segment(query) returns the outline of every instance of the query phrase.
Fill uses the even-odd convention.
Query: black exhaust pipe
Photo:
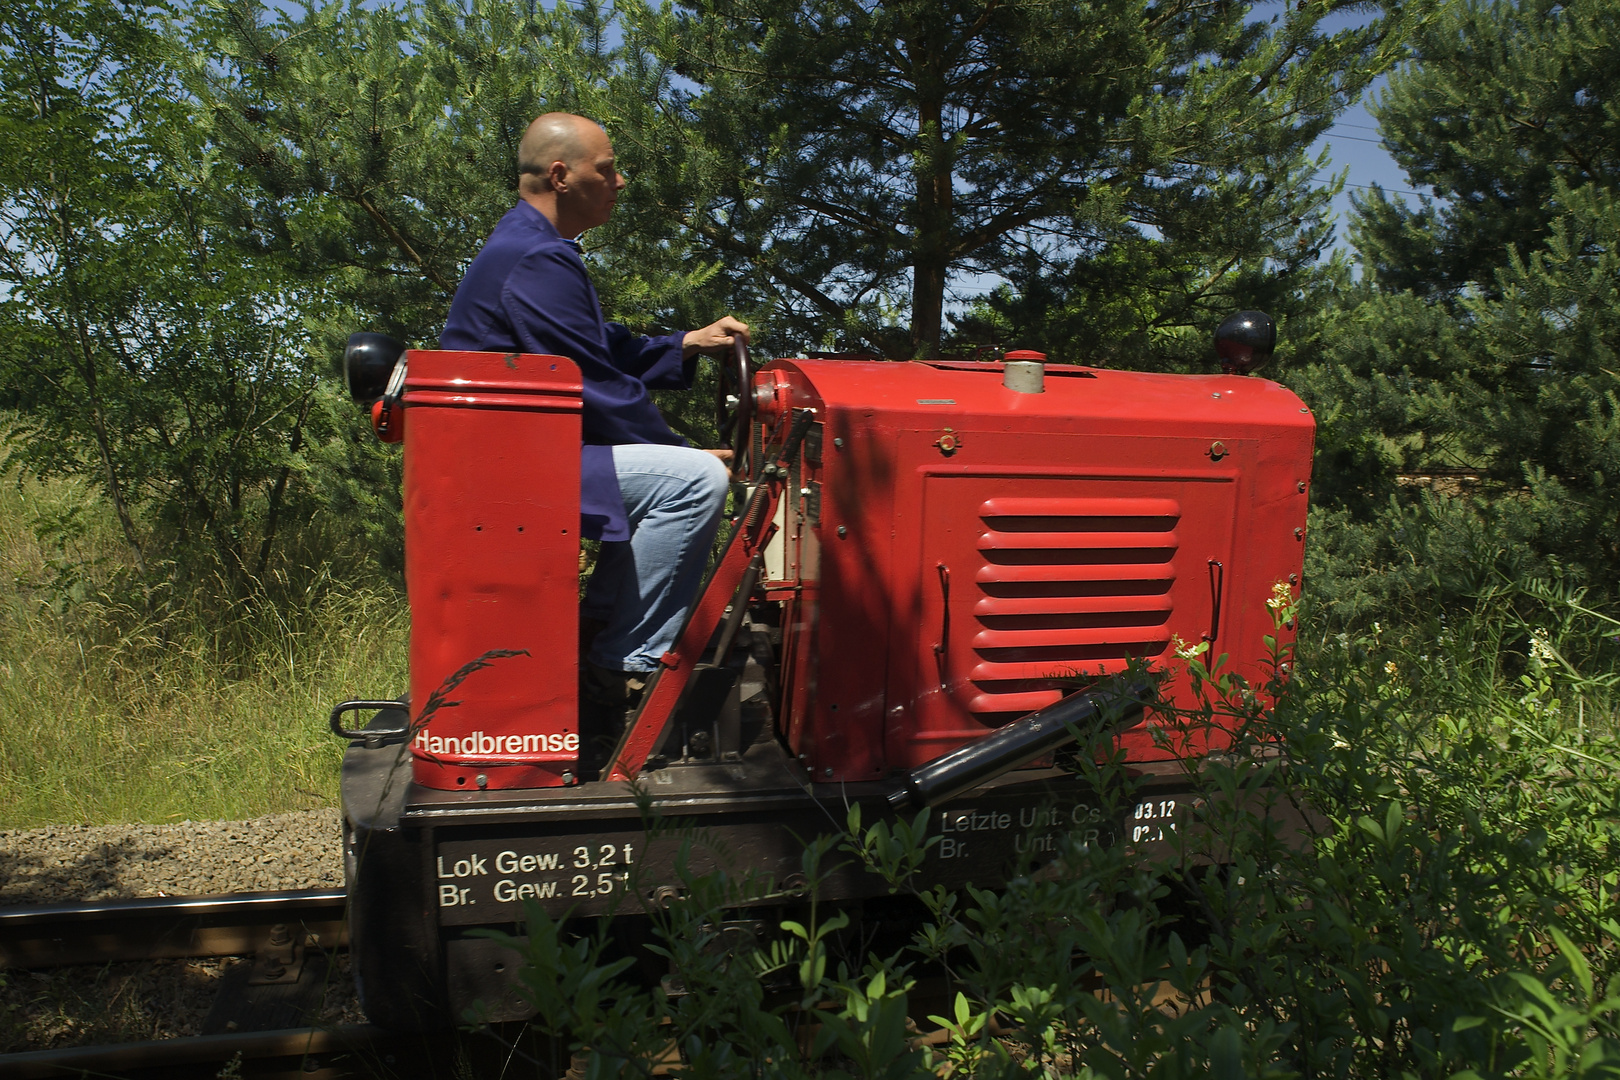
[[[1117,683],[1071,696],[1030,715],[1000,727],[981,740],[948,753],[906,774],[902,787],[890,793],[887,801],[898,811],[924,806],[934,807],[1074,740],[1074,731],[1096,730],[1098,734],[1112,709],[1118,718],[1105,729],[1111,735],[1140,723],[1145,705],[1154,698],[1155,681],[1139,676],[1121,686]]]

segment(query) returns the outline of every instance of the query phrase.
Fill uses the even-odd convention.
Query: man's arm
[[[649,338],[634,334],[621,324],[610,322],[605,324],[609,351],[617,369],[640,380],[651,389],[684,389],[691,385],[696,364],[682,348],[684,335],[679,333]]]
[[[717,353],[730,348],[739,335],[745,344],[749,339],[747,325],[731,316],[726,316],[707,327],[685,333],[648,338],[635,335],[622,325],[610,322],[606,324],[609,348],[616,368],[638,378],[651,389],[685,389],[691,386],[695,372],[695,358],[700,353]]]

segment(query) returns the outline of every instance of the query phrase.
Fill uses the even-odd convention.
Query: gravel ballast
[[[55,826],[0,832],[0,906],[159,896],[211,895],[293,889],[342,888],[343,878],[339,813],[335,808],[277,814],[247,821],[197,822],[157,825]]]
[[[164,896],[210,895],[343,886],[339,811],[326,809],[278,814],[247,821],[193,822],[159,825],[58,826],[0,831],[0,906]],[[198,1034],[224,973],[250,960],[235,958],[198,958],[5,973],[0,979],[0,1053]],[[339,955],[331,972],[321,1022],[342,1023],[360,1020],[345,955]]]

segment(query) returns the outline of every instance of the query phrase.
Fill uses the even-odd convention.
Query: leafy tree
[[[1319,342],[1323,362],[1295,380],[1321,417],[1318,494],[1337,527],[1316,530],[1318,571],[1340,577],[1345,601],[1355,607],[1399,578],[1408,604],[1465,598],[1516,576],[1566,576],[1610,593],[1620,570],[1620,429],[1616,251],[1620,230],[1615,198],[1620,172],[1620,130],[1612,106],[1620,11],[1602,2],[1516,5],[1460,0],[1439,10],[1414,38],[1412,62],[1395,75],[1378,111],[1384,138],[1415,183],[1432,185],[1439,197],[1411,206],[1378,190],[1358,203],[1353,235],[1368,273],[1327,319]]]
[[[305,450],[328,430],[307,328],[322,310],[320,294],[289,279],[276,262],[241,250],[220,211],[219,193],[235,181],[233,169],[203,148],[159,28],[165,8],[88,0],[22,0],[0,15],[6,45],[0,54],[0,379],[21,416],[12,432],[16,460],[39,474],[81,474],[94,479],[114,509],[133,559],[143,572],[169,565],[220,573],[237,592],[270,569],[288,517],[309,516],[309,487],[301,482]]]
[[[432,0],[413,8],[335,2],[294,15],[253,0],[239,0],[206,9],[221,51],[192,59],[186,83],[208,106],[208,138],[236,158],[255,185],[241,192],[240,212],[270,250],[290,251],[313,280],[330,281],[361,323],[425,345],[436,339],[462,272],[495,223],[515,203],[517,145],[530,119],[549,110],[573,111],[602,119],[613,130],[623,169],[635,177],[656,164],[642,125],[654,123],[664,72],[621,44],[611,44],[610,15],[595,3],[554,5]],[[674,306],[713,276],[713,266],[693,265],[669,227],[650,224],[636,199],[637,184],[610,223],[586,237],[588,246],[607,266],[595,276],[608,312],[646,327],[669,319]]]
[[[160,47],[138,15],[132,19],[111,3],[90,7],[63,3],[9,7],[1,22],[12,45],[1,53],[5,119],[0,150],[5,235],[0,247],[9,292],[3,310],[8,364],[53,345],[66,362],[61,376],[38,364],[33,377],[53,390],[65,376],[84,390],[79,406],[106,489],[135,557],[143,556],[122,474],[115,464],[115,437],[108,396],[101,391],[106,359],[95,350],[86,309],[104,287],[102,276],[87,271],[101,261],[89,248],[105,235],[119,231],[120,196],[131,188],[136,164],[113,146],[91,142],[121,103],[138,113],[156,105],[158,88],[141,83]],[[23,389],[12,383],[12,396]]]
[[[1394,21],[1328,35],[1319,23],[1340,4],[1302,3],[1264,24],[1245,5],[1146,0],[1090,4],[1042,0],[890,0],[886,2],[695,0],[678,8],[625,7],[633,38],[690,80],[670,87],[670,99],[694,132],[659,174],[659,201],[708,252],[742,275],[746,293],[790,340],[882,349],[892,355],[930,355],[940,348],[951,282],[965,274],[1003,275],[1014,285],[979,314],[996,336],[1045,335],[1060,353],[1092,355],[1091,339],[1186,325],[1196,313],[1295,288],[1327,238],[1321,217],[1330,193],[1314,187],[1305,149],[1392,55]]]

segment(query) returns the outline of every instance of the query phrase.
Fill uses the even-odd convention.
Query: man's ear
[[[559,182],[566,180],[568,169],[566,163],[560,161],[553,161],[547,171],[546,175],[553,191],[559,190]]]

